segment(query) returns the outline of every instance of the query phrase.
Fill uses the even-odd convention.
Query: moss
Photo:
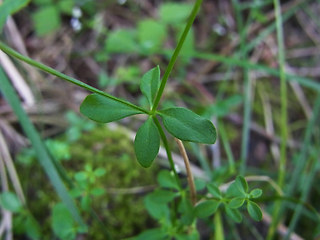
[[[93,187],[99,187],[105,189],[106,193],[98,197],[93,197],[91,205],[98,215],[102,222],[108,229],[112,236],[116,239],[132,236],[137,234],[144,230],[148,221],[150,220],[143,204],[143,194],[115,194],[109,193],[108,189],[129,189],[135,187],[151,185],[155,184],[157,165],[147,169],[142,168],[136,161],[132,142],[124,131],[119,128],[113,129],[101,125],[88,132],[83,132],[81,136],[77,141],[70,143],[70,160],[61,162],[70,178],[74,181],[74,176],[78,171],[83,171],[86,164],[90,164],[93,169],[99,168],[103,168],[107,171],[105,175],[96,179]],[[35,161],[29,165],[18,164],[20,178],[27,196],[29,203],[29,208],[43,227],[42,229],[44,234],[43,239],[50,239],[52,234],[50,226],[50,214],[52,206],[59,201],[54,191],[38,163]],[[82,214],[90,226],[87,239],[105,239],[100,226],[98,222],[93,218],[89,212],[83,211]],[[65,136],[58,138],[63,141],[67,141]]]
[[[106,174],[96,182],[96,187],[105,187],[107,192],[104,196],[97,198],[93,203],[93,208],[97,210],[100,218],[105,222],[113,236],[119,238],[131,236],[138,233],[144,229],[148,218],[142,202],[142,197],[130,194],[119,194],[115,195],[107,193],[109,188],[129,188],[148,185],[155,184],[155,177],[156,165],[150,169],[143,169],[136,161],[133,148],[133,143],[121,129],[111,130],[104,127],[98,127],[88,134],[83,135],[78,141],[71,146],[71,150],[72,162],[66,164],[71,165],[77,163],[78,170],[81,170],[88,161],[92,164],[93,168],[102,167],[106,170]],[[96,232],[93,225],[90,232]],[[68,166],[70,169],[76,166]]]

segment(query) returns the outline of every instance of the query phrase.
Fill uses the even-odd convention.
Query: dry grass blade
[[[24,80],[21,75],[11,61],[8,56],[1,51],[0,52],[0,63],[7,74],[11,80],[16,89],[26,105],[30,106],[34,105],[35,101],[34,97],[29,87]]]
[[[279,224],[278,229],[277,227],[277,231],[281,236],[285,237],[288,231],[288,228],[284,225],[283,224]],[[263,211],[263,221],[269,225],[271,224],[272,219],[271,217],[267,212]],[[291,235],[290,240],[305,240],[302,237],[295,233],[291,233],[293,234]]]
[[[180,152],[183,157],[185,165],[187,175],[188,183],[190,190],[190,195],[192,204],[195,205],[197,201],[196,190],[195,186],[192,172],[190,166],[190,162],[187,154],[182,141],[176,138],[175,139],[176,143],[177,142]]]
[[[13,18],[9,17],[7,20],[5,27],[6,35],[12,44],[18,51],[27,56],[29,55],[26,48],[23,38],[21,35],[19,30]],[[39,72],[34,68],[27,64],[23,63],[22,64],[27,71],[27,74],[30,76],[30,80],[34,81],[42,78]]]
[[[2,216],[0,224],[0,239],[8,239],[12,239],[12,231],[11,233],[12,226],[12,213],[9,211],[5,209],[1,209],[1,214]],[[0,176],[2,191],[8,191],[9,187],[8,185],[8,181],[6,173],[5,163],[4,158],[0,151]],[[3,238],[1,237],[5,234],[3,233],[6,233],[6,236]]]
[[[267,135],[268,133],[270,136],[274,136],[275,134],[273,122],[271,105],[268,96],[261,90],[259,90],[260,95],[263,103],[262,106],[263,106],[265,121]],[[273,142],[271,144],[271,151],[274,159],[276,163],[278,163],[280,158],[280,151],[278,146]]]
[[[0,148],[3,159],[4,162],[8,171],[9,175],[10,178],[14,188],[21,202],[24,204],[26,203],[26,200],[21,186],[19,177],[17,173],[12,159],[9,152],[8,147],[4,139],[3,135],[0,130]]]

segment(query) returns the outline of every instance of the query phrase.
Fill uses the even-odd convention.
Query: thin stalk
[[[221,212],[220,211],[216,211],[218,212],[214,215],[214,224],[215,228],[214,237],[215,240],[223,240],[225,239],[224,236],[223,224],[221,216]]]
[[[3,151],[0,154],[1,155],[2,153],[3,158],[3,163],[4,163],[6,167],[13,186],[22,204],[26,205],[26,200],[22,189],[21,182],[18,175],[12,158],[8,149],[8,147],[4,139],[2,132],[0,130],[0,149]],[[0,160],[1,162],[1,158]]]
[[[224,148],[227,156],[229,168],[229,172],[230,174],[235,173],[236,169],[235,166],[235,162],[234,158],[230,145],[227,135],[224,125],[222,121],[219,121],[219,130],[221,138],[223,145]]]
[[[192,151],[192,152],[196,157],[199,161],[201,167],[205,172],[209,179],[212,179],[212,174],[213,176],[210,165],[209,166],[208,161],[199,147],[196,143],[191,142],[188,144],[190,144]]]
[[[153,116],[153,120],[157,127],[164,146],[166,151],[170,166],[173,172],[176,179],[178,185],[181,190],[181,186],[179,177],[176,171],[174,162],[172,157],[171,150],[169,146],[169,144],[167,138],[159,121],[156,116]]]
[[[171,58],[169,62],[166,70],[162,79],[160,87],[155,99],[152,110],[153,114],[155,112],[158,106],[164,90],[168,79],[171,72],[179,54],[182,47],[189,31],[193,23],[201,5],[202,1],[203,0],[196,0],[196,3],[195,3],[190,15],[186,26],[182,34]]]
[[[0,44],[0,49],[7,54],[20,60],[45,72],[55,76],[63,80],[67,81],[85,89],[94,93],[96,93],[103,96],[128,106],[136,110],[138,110],[144,113],[149,114],[149,111],[146,110],[122,99],[120,99],[102,91],[82,82],[76,79],[66,75],[54,69],[36,61],[32,59],[17,52],[3,43],[1,41]]]
[[[317,156],[319,156],[320,151],[314,150],[318,153],[311,157],[312,161],[310,168],[310,171],[306,174],[307,176],[304,182],[303,187],[304,185],[300,199],[300,201],[305,202],[307,199],[309,195],[312,185],[313,182],[315,182],[314,178],[315,178],[316,173],[319,169],[319,164]],[[291,235],[295,228],[300,216],[303,209],[303,205],[300,205],[295,208],[293,216],[290,222],[289,229],[285,238],[285,240],[289,240]]]
[[[190,164],[190,162],[184,146],[182,141],[176,138],[175,139],[175,140],[177,143],[181,154],[184,160],[187,175],[188,183],[190,190],[190,198],[193,205],[195,205],[197,201],[197,197],[195,185],[194,180],[191,169]]]
[[[244,103],[243,116],[244,114],[242,133],[241,149],[240,160],[241,161],[240,166],[240,174],[243,175],[245,174],[247,157],[248,157],[248,152],[250,137],[250,132],[251,110],[251,83],[249,77],[249,68],[244,66],[243,70],[244,86],[244,90],[243,94],[244,98]],[[245,50],[245,46],[247,42],[246,39],[248,28],[244,24],[241,10],[239,7],[240,5],[238,0],[232,0],[236,13],[237,26],[240,36],[240,49],[239,53],[240,55],[240,59],[246,59],[247,55]]]
[[[272,21],[272,23],[263,30],[257,34],[257,37],[252,40],[248,43],[246,45],[244,48],[244,49],[246,53],[250,52],[253,48],[266,39],[276,28],[276,22]],[[301,9],[311,0],[307,0],[305,1],[301,1],[292,7],[282,14],[282,22],[284,22],[291,18],[293,14],[295,14],[297,10]],[[248,4],[252,5],[252,1]]]
[[[315,130],[315,124],[317,123],[317,119],[319,119],[320,107],[320,94],[318,94],[312,113],[312,115],[309,121],[305,132],[304,143],[297,160],[297,164],[295,168],[287,191],[287,195],[290,196],[293,192],[293,190],[298,187],[296,185],[299,179],[301,179],[303,169],[307,163],[308,155],[310,151],[311,141],[312,136]],[[305,201],[309,193],[310,188],[315,172],[320,168],[316,163],[316,156],[320,156],[316,154],[311,157],[311,165],[315,165],[309,168],[311,173],[306,174],[306,179],[304,179],[304,186],[301,195],[300,200]],[[302,206],[298,206],[294,211],[294,212],[286,238],[287,239],[289,238],[291,233],[295,227],[299,217],[302,210]],[[320,139],[315,136],[314,135],[315,139]],[[313,148],[316,149],[316,146]]]
[[[309,120],[304,134],[303,145],[300,151],[296,162],[297,162],[291,178],[290,183],[287,189],[287,195],[291,195],[293,193],[297,186],[296,186],[301,176],[301,174],[306,163],[307,163],[306,159],[308,154],[309,147],[312,143],[312,135],[314,134],[314,130],[317,123],[317,119],[319,118],[320,110],[320,95],[319,93],[315,102],[310,120]]]
[[[277,37],[278,49],[278,58],[280,74],[280,84],[281,106],[281,135],[280,158],[278,176],[278,184],[281,189],[284,185],[287,156],[286,151],[286,145],[288,136],[287,121],[287,91],[285,69],[285,57],[284,42],[282,22],[281,8],[279,0],[274,0],[275,13],[276,21]],[[281,209],[281,202],[276,202],[273,209],[272,218],[272,222],[268,234],[267,239],[271,240],[273,237],[279,221],[279,213]]]

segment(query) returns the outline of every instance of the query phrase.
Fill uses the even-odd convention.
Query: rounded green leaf
[[[207,201],[200,202],[200,203],[196,205],[195,210],[195,215],[200,218],[205,218],[210,216],[216,212],[220,204],[220,201],[214,200],[205,200]]]
[[[155,219],[157,220],[170,217],[169,216],[170,212],[168,205],[166,204],[155,202],[153,196],[150,194],[144,198],[144,202],[146,209],[151,216]]]
[[[147,230],[137,236],[139,237],[135,238],[138,240],[145,240],[150,239],[157,240],[168,239],[167,234],[165,230],[161,228],[154,228],[156,229],[151,229]]]
[[[141,92],[143,93],[148,100],[149,103],[151,107],[153,106],[153,102],[154,100],[160,85],[160,69],[158,65],[157,67],[153,68],[143,75],[140,85]]]
[[[157,189],[149,195],[150,198],[153,202],[161,204],[170,202],[171,201],[179,195],[177,194],[179,193],[166,190],[161,189]]]
[[[211,183],[210,182],[207,186],[207,188],[210,194],[212,194],[213,197],[218,198],[222,198],[221,193],[219,189],[215,184]]]
[[[236,185],[239,191],[243,193],[247,193],[248,189],[248,185],[247,182],[244,177],[240,176],[237,176],[236,181],[235,179]]]
[[[234,198],[229,202],[228,206],[233,209],[240,208],[243,204],[245,200],[245,199],[241,197],[236,197],[238,198]]]
[[[100,177],[106,174],[106,170],[102,168],[97,168],[94,172],[94,174],[96,177]]]
[[[257,189],[253,189],[250,193],[250,195],[249,193],[250,198],[259,198],[262,194],[262,190],[258,188]]]
[[[105,189],[101,188],[95,188],[91,190],[90,193],[91,195],[96,196],[100,196],[104,194],[106,192]]]
[[[196,190],[199,191],[203,190],[206,186],[206,181],[202,179],[198,178],[195,178],[194,181]]]
[[[247,203],[247,210],[252,219],[254,219],[256,221],[261,221],[263,216],[262,213],[261,209],[260,208],[256,203],[249,200]]]
[[[34,216],[28,215],[27,217],[22,224],[24,225],[24,228],[27,235],[30,239],[41,239],[41,228],[37,221],[32,217]]]
[[[157,155],[159,151],[160,143],[160,136],[158,130],[151,117],[139,128],[135,138],[134,145],[135,152],[137,159],[141,166],[146,167],[144,168],[150,167],[152,163]]]
[[[187,3],[179,3],[170,2],[166,3],[163,3],[160,7],[159,12],[159,16],[162,22],[172,24],[179,24],[184,22],[188,17],[192,9],[192,5]]]
[[[51,224],[53,231],[55,235],[62,239],[74,239],[76,234],[74,230],[76,225],[68,209],[64,204],[60,203],[59,203],[54,206],[54,207],[52,211],[52,217]]]
[[[16,213],[17,212],[21,209],[22,205],[16,194],[15,194],[11,192],[3,192],[0,196],[0,206],[1,206],[5,209],[12,212]]]
[[[137,35],[141,48],[147,52],[148,53],[152,53],[158,51],[156,50],[160,50],[167,36],[167,32],[166,25],[152,19],[146,19],[138,22],[137,30],[138,34]]]
[[[61,25],[61,21],[59,13],[59,9],[54,5],[47,5],[49,6],[44,6],[40,8],[34,13],[33,12],[32,18],[36,32],[38,36],[43,36],[57,30]]]
[[[3,26],[5,23],[7,19],[7,17],[18,11],[24,7],[29,3],[29,0],[17,0],[15,1],[1,1],[0,8],[0,33],[2,30]]]
[[[191,111],[185,108],[168,108],[170,109],[163,110],[159,112],[160,116],[162,117],[163,123],[165,127],[171,134],[177,138],[182,140],[187,141],[202,143],[211,144],[215,143],[216,139],[216,130],[212,122],[207,119],[202,117]]]
[[[130,53],[137,52],[139,48],[135,38],[136,33],[132,30],[124,29],[117,29],[119,30],[111,31],[108,35],[105,44],[105,48],[108,53]]]
[[[242,216],[239,210],[237,209],[231,209],[231,208],[227,206],[225,207],[227,215],[233,220],[238,223],[240,223],[242,220]]]
[[[164,188],[170,188],[174,189],[179,190],[179,186],[176,179],[175,178],[172,172],[166,170],[162,170],[158,175],[157,178],[159,185]]]
[[[106,123],[114,121],[133,115],[142,113],[141,111],[134,109],[129,106],[125,104],[103,96],[98,94],[92,94],[87,96],[80,106],[80,112],[92,120],[97,122]]]
[[[183,194],[181,198],[181,200],[178,206],[178,212],[182,214],[181,215],[180,220],[182,224],[187,225],[191,225],[193,222],[195,217],[194,213],[194,209],[192,204],[190,200],[188,195]]]
[[[227,198],[240,197],[244,197],[246,196],[244,192],[240,192],[240,191],[237,186],[236,183],[237,182],[234,182],[230,184],[227,190],[226,195]]]
[[[74,176],[74,178],[77,179],[75,180],[79,182],[87,180],[88,177],[86,172],[80,171],[82,172],[77,172]]]

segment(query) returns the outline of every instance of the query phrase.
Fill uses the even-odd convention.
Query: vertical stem
[[[251,98],[252,86],[251,82],[249,78],[249,71],[248,67],[243,67],[244,89],[244,94],[243,92],[244,100],[244,105],[243,116],[244,114],[242,133],[241,150],[240,159],[241,163],[240,164],[240,174],[245,176],[247,157],[248,159],[248,152],[250,137],[250,127],[249,129],[251,118]],[[239,52],[241,59],[245,60],[247,56],[245,49],[247,43],[246,39],[248,28],[244,24],[241,10],[239,7],[240,5],[238,0],[232,0],[232,2],[236,12],[237,27],[240,35],[240,52]]]
[[[214,215],[214,224],[215,228],[214,239],[217,240],[224,240],[224,234],[222,220],[221,216],[221,212],[220,211],[216,211],[218,212]]]
[[[201,5],[202,1],[203,0],[196,0],[196,2],[192,10],[186,26],[182,34],[171,58],[168,65],[163,77],[161,83],[159,90],[157,93],[155,100],[153,105],[152,112],[155,112],[158,106],[165,87],[166,83],[175,63],[182,47],[189,31],[193,23]]]
[[[156,117],[157,116],[153,116],[153,120],[157,127],[160,134],[160,136],[164,145],[166,151],[170,166],[173,172],[176,179],[178,185],[181,190],[181,186],[179,177],[176,171],[174,162],[172,157],[171,150],[169,146],[169,144],[166,136],[159,121]]]
[[[220,135],[222,140],[223,146],[225,150],[227,156],[229,168],[229,173],[235,173],[236,169],[235,166],[235,162],[230,145],[226,131],[224,125],[222,121],[219,121],[219,123]]]
[[[286,162],[287,157],[286,152],[286,145],[288,132],[287,127],[287,91],[285,69],[285,60],[284,41],[282,23],[281,6],[279,0],[274,0],[275,13],[276,21],[277,37],[278,49],[278,59],[280,71],[280,82],[281,104],[281,139],[280,154],[280,158],[278,178],[278,184],[280,188],[283,188],[285,178]],[[272,217],[272,222],[268,234],[267,239],[270,240],[273,238],[276,229],[279,221],[279,213],[281,209],[281,201],[275,203],[273,210]]]
[[[195,187],[194,180],[190,166],[190,162],[182,141],[176,138],[175,139],[175,140],[177,143],[181,154],[184,160],[187,175],[188,183],[190,190],[190,196],[192,204],[195,205],[197,201],[196,189]]]

